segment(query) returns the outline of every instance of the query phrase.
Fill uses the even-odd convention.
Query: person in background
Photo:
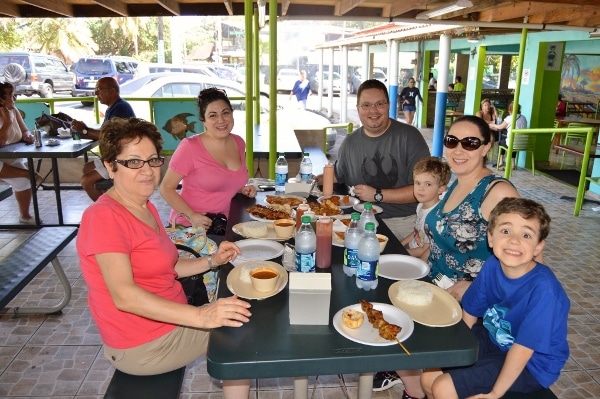
[[[558,101],[557,103],[555,116],[558,117],[565,117],[567,112],[567,104],[563,99],[562,95],[559,92],[558,97]]]
[[[425,219],[427,215],[439,201],[441,196],[446,190],[451,177],[451,170],[447,163],[437,157],[427,157],[418,161],[413,170],[414,190],[414,195],[419,203],[416,212],[416,218],[414,230],[401,241],[403,246],[408,246],[408,253],[412,256],[414,256],[426,261],[429,254],[429,239],[425,232]]]
[[[209,233],[214,220],[228,218],[231,199],[238,191],[251,198],[256,195],[256,188],[252,185],[247,185],[249,177],[245,156],[245,141],[239,136],[231,133],[234,126],[233,110],[229,98],[224,90],[213,87],[200,91],[197,100],[199,119],[203,122],[205,129],[203,133],[183,139],[173,154],[166,172],[160,186],[160,193],[172,209],[169,221],[176,220],[179,224],[205,227]],[[182,183],[181,192],[177,189],[180,182]],[[179,213],[186,217],[176,219]]]
[[[512,116],[514,110],[514,106],[512,100],[509,104],[507,109],[508,115],[500,124],[490,124],[489,126],[492,131],[496,131],[499,136],[499,144],[503,146],[507,147],[507,143],[511,134]],[[517,111],[515,125],[516,129],[523,129],[527,128],[527,120],[520,112],[520,105],[517,105]],[[501,171],[504,170],[505,164],[505,151],[501,149],[502,153],[501,160],[499,165],[497,165],[497,169]],[[512,153],[512,158],[515,159],[517,153],[516,151]],[[512,165],[515,169],[515,163],[513,160]]]
[[[485,98],[481,100],[480,106],[480,110],[474,115],[482,119],[490,125],[497,123],[498,119],[498,114],[496,109],[488,98]],[[498,142],[499,138],[497,131],[492,131],[492,142]]]
[[[531,393],[547,388],[556,381],[569,356],[569,348],[567,338],[567,324],[570,302],[562,286],[550,268],[543,264],[536,262],[535,257],[541,253],[549,233],[550,217],[541,205],[531,200],[519,198],[505,198],[490,212],[489,227],[487,232],[489,244],[494,254],[484,264],[477,278],[465,293],[462,300],[463,320],[471,329],[479,342],[479,354],[475,365],[444,370],[426,370],[422,377],[422,384],[429,398],[501,398],[508,392]]]
[[[408,82],[408,87],[403,88],[399,96],[402,106],[403,111],[407,124],[412,125],[417,106],[416,102],[417,98],[423,103],[423,99],[418,88],[415,85],[415,78],[410,78]]]
[[[114,79],[110,77],[105,77],[98,80],[95,87],[95,94],[98,98],[99,102],[108,106],[105,115],[104,123],[115,117],[124,118],[136,117],[130,104],[120,97],[120,88],[118,82]],[[108,172],[102,163],[102,159],[98,158],[86,163],[83,168],[83,175],[81,181],[81,185],[88,195],[93,201],[97,200],[103,192],[95,188],[94,184],[103,179],[108,179]],[[90,128],[83,122],[74,119],[71,124],[72,130],[80,132],[83,138],[98,140],[100,135],[100,129]]]
[[[296,81],[290,94],[289,98],[291,99],[294,94],[298,102],[303,110],[306,110],[307,106],[307,99],[311,94],[310,84],[307,78],[307,74],[306,70],[300,70],[300,77],[298,81]]]
[[[453,91],[457,92],[461,92],[465,91],[465,86],[466,85],[462,84],[462,77],[457,75],[455,78],[455,82],[454,84]]]
[[[0,82],[0,147],[21,141],[30,144],[34,144],[34,136],[27,128],[19,111],[15,105],[16,97],[15,93],[15,88],[10,82]],[[19,223],[33,225],[35,224],[35,219],[31,217],[29,209],[31,204],[32,194],[32,189],[30,181],[29,172],[24,163],[24,159],[19,158],[17,159],[0,159],[0,180],[4,181],[12,187],[19,210]],[[36,186],[40,185],[43,179],[42,176],[36,173]]]
[[[104,164],[115,185],[84,211],[76,243],[82,274],[88,287],[88,303],[102,340],[105,358],[116,368],[126,373],[136,375],[154,375],[168,372],[185,366],[206,353],[210,329],[223,326],[239,327],[248,322],[251,315],[249,303],[232,296],[198,307],[189,305],[181,284],[175,279],[198,274],[235,259],[241,251],[234,243],[223,241],[214,255],[198,258],[178,257],[178,251],[166,232],[156,208],[149,199],[157,187],[160,178],[162,137],[154,124],[140,119],[132,118],[127,120],[114,118],[103,125],[100,137],[100,149]],[[224,398],[248,398],[249,380],[223,381]]]
[[[435,78],[433,73],[431,72],[430,71],[429,76],[428,90],[437,90],[437,81]]]

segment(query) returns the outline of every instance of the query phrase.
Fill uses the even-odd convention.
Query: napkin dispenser
[[[285,194],[292,194],[307,198],[310,194],[314,181],[310,180],[307,182],[302,182],[298,181],[294,178],[288,180],[285,185]]]
[[[331,273],[304,273],[294,272],[289,274],[289,303],[290,325],[329,325],[331,286]]]

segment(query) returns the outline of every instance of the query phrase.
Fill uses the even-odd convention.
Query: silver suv
[[[51,98],[55,92],[65,92],[72,94],[74,80],[73,75],[59,58],[49,55],[37,53],[25,52],[10,52],[6,53],[0,53],[0,68],[2,79],[15,85],[15,94],[20,95],[25,95],[29,97],[36,93],[43,98]]]

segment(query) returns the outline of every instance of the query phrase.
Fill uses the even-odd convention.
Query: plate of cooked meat
[[[286,194],[279,195],[267,195],[264,202],[268,205],[283,205],[283,206],[287,205],[291,208],[295,208],[299,205],[306,202],[305,198],[296,195]]]
[[[333,318],[333,326],[341,335],[355,342],[371,346],[388,346],[395,345],[408,339],[414,330],[414,323],[410,316],[395,306],[387,304],[374,302],[361,301],[361,303],[348,306],[338,311]]]
[[[317,199],[317,203],[323,204],[326,200],[330,201],[341,209],[347,209],[352,207],[355,205],[360,203],[360,200],[358,198],[347,195],[331,195],[329,196],[322,196]]]
[[[257,204],[247,209],[251,218],[258,221],[273,221],[279,219],[286,219],[295,217],[295,213],[289,206],[277,205],[272,205],[266,206]]]

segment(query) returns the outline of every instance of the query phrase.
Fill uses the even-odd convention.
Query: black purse
[[[192,276],[176,279],[181,283],[189,305],[198,306],[196,307],[209,303],[208,294],[203,279],[203,274],[198,274]],[[175,244],[178,250],[189,253],[197,258],[201,258],[201,254],[189,247],[181,244]]]
[[[224,214],[220,213],[206,213],[205,216],[209,217],[212,221],[211,227],[205,232],[208,234],[223,236],[225,235],[227,226],[227,218]]]
[[[43,128],[47,132],[49,136],[58,136],[58,128],[69,129],[71,128],[71,123],[73,119],[68,115],[64,113],[60,112],[57,114],[48,115],[44,111],[41,116],[35,119],[35,123],[37,128]]]

